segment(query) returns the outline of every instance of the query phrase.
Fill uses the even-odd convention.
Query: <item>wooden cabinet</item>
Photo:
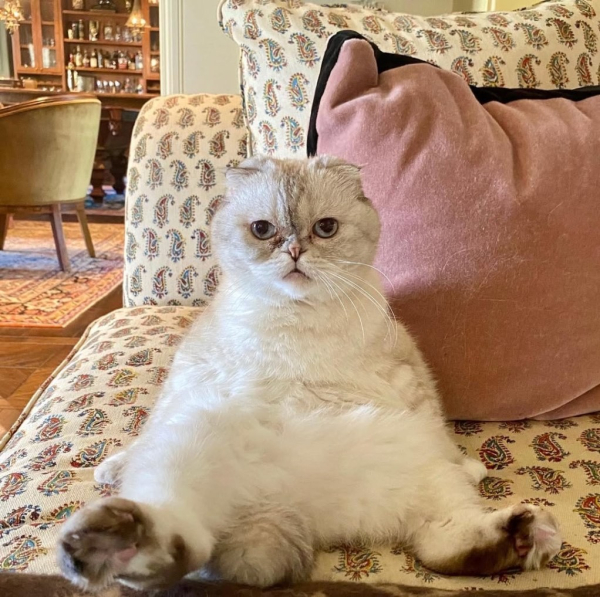
[[[60,13],[61,7],[60,0],[22,0],[22,4],[25,21],[21,22],[17,31],[12,37],[15,77],[22,79],[33,79],[37,84],[41,83],[57,89],[64,88],[63,83],[64,57],[62,39],[62,29]]]
[[[160,72],[159,9],[157,0],[141,0],[141,6],[147,25],[140,33],[134,34],[125,27],[132,3],[127,0],[113,0],[114,11],[106,10],[97,10],[98,0],[21,0],[25,19],[12,37],[15,78],[22,80],[25,88],[47,91],[82,91],[105,95],[143,96],[160,94]],[[70,57],[75,57],[79,51],[87,60],[69,69]],[[114,68],[114,59],[122,58],[121,67],[127,61],[127,68]],[[95,59],[88,62],[93,54]],[[80,78],[80,86],[75,82]]]

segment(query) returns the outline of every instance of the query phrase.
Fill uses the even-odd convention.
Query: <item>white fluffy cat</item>
[[[302,161],[253,158],[228,172],[228,197],[213,220],[213,242],[224,274],[218,295],[179,348],[161,397],[141,438],[126,451],[107,460],[97,471],[98,480],[121,482],[120,497],[100,500],[75,514],[64,526],[59,545],[61,567],[67,577],[85,588],[97,588],[116,581],[139,588],[164,586],[195,570],[234,581],[262,586],[309,576],[316,548],[355,540],[403,542],[430,569],[449,574],[490,574],[516,565],[530,570],[544,565],[562,546],[559,531],[552,515],[526,504],[493,511],[483,505],[475,486],[487,474],[482,464],[464,457],[447,434],[433,378],[405,327],[390,319],[377,272],[372,266],[379,235],[378,216],[362,190],[358,169],[336,159],[322,157]]]

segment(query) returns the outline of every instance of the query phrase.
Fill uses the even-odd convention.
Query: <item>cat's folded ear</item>
[[[238,165],[234,167],[227,167],[225,170],[225,175],[228,187],[232,188],[240,184],[244,184],[249,178],[259,172],[264,170],[269,158],[260,155],[247,158]]]
[[[327,155],[322,155],[309,159],[309,166],[319,170],[323,169],[332,170],[353,179],[361,180],[360,179],[361,166],[355,165],[335,156]]]

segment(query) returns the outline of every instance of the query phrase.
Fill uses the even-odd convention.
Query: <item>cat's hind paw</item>
[[[72,516],[63,527],[59,541],[58,552],[59,564],[64,575],[75,584],[87,590],[98,590],[117,581],[137,588],[162,587],[178,580],[187,572],[185,565],[185,547],[174,538],[166,545],[162,545],[154,531],[154,525],[141,506],[129,500],[111,497],[87,506]]]
[[[558,553],[562,544],[562,538],[556,521],[550,513],[535,506],[526,504],[521,504],[514,507],[505,527],[506,531],[512,540],[514,549],[521,561],[522,568],[526,570],[536,570],[546,565],[548,561]]]

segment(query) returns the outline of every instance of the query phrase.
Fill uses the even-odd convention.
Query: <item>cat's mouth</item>
[[[298,280],[309,279],[309,278],[306,274],[296,267],[291,271],[285,276],[284,275],[284,279],[289,280]]]

